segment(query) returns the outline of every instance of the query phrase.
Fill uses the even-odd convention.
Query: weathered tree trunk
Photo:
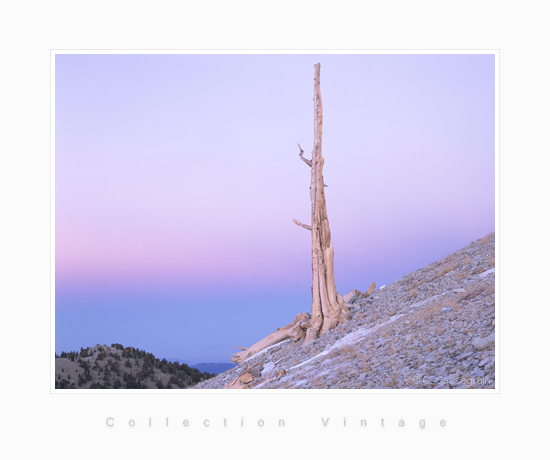
[[[311,231],[312,235],[312,310],[310,324],[306,334],[305,343],[309,342],[325,332],[335,327],[340,323],[346,321],[350,311],[345,307],[342,296],[336,291],[333,260],[334,254],[327,213],[324,189],[325,185],[322,173],[324,161],[322,154],[322,127],[323,117],[322,102],[320,90],[320,64],[315,64],[314,89],[314,145],[311,161],[303,157],[303,151],[300,146],[300,157],[311,169],[310,195],[312,208],[311,213],[311,226],[293,220],[298,225]]]
[[[314,147],[311,160],[304,158],[303,151],[299,145],[300,151],[299,156],[311,169],[310,197],[312,206],[311,217],[311,226],[301,223],[294,219],[296,224],[310,231],[312,235],[312,314],[302,313],[298,314],[293,322],[271,334],[248,348],[236,347],[242,350],[232,356],[231,361],[239,364],[264,349],[290,338],[295,342],[305,338],[305,343],[310,341],[348,319],[350,311],[344,304],[344,299],[336,290],[333,265],[334,250],[332,245],[326,206],[324,190],[325,186],[322,173],[324,160],[321,153],[322,135],[322,104],[320,90],[320,64],[315,64],[314,91]],[[247,388],[249,383],[255,379],[249,374],[244,374],[226,386],[226,388]]]

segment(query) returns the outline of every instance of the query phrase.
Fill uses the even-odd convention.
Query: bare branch
[[[241,347],[237,346],[233,346],[236,348],[240,349],[244,351],[248,349],[246,348]]]
[[[297,225],[302,227],[306,229],[311,231],[312,229],[313,228],[309,225],[304,224],[300,222],[295,219],[293,219],[293,222],[297,224]]]
[[[304,152],[301,147],[300,144],[297,144],[300,149],[300,153],[299,155],[301,160],[305,162],[305,163],[311,167],[312,167],[312,161],[307,159],[303,157]]]

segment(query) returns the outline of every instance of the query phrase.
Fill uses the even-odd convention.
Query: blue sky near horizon
[[[55,56],[55,258],[55,346],[57,353],[113,341],[143,349],[161,357],[177,358],[191,362],[228,362],[237,345],[247,347],[311,308],[311,234],[291,222],[293,217],[305,223],[310,222],[309,168],[298,159],[298,142],[309,158],[313,139],[313,64],[321,62],[321,89],[324,110],[323,149],[327,207],[335,253],[336,288],[343,294],[355,288],[366,290],[373,280],[380,286],[440,258],[495,230],[495,61],[493,55],[421,55],[121,55],[65,54]]]

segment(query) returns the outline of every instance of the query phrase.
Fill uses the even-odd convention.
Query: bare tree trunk
[[[343,297],[336,291],[333,260],[334,254],[327,213],[324,189],[325,185],[322,173],[324,162],[322,154],[322,127],[323,117],[322,102],[320,90],[320,64],[315,64],[314,89],[314,145],[311,161],[303,157],[303,151],[300,146],[300,157],[311,169],[310,195],[312,208],[311,215],[311,227],[294,220],[297,224],[311,231],[312,235],[312,310],[310,324],[306,334],[305,343],[309,342],[347,319],[349,311],[344,305]]]
[[[304,158],[303,151],[299,145],[300,151],[299,156],[311,169],[310,195],[312,208],[311,215],[311,225],[304,224],[294,219],[296,224],[310,231],[312,235],[312,311],[311,316],[307,313],[301,313],[297,315],[293,322],[271,334],[248,348],[236,347],[243,351],[233,354],[231,361],[239,364],[266,348],[291,338],[295,342],[303,339],[307,343],[327,331],[346,321],[349,317],[349,309],[345,306],[343,297],[336,291],[333,260],[334,254],[327,215],[324,190],[325,186],[322,173],[324,160],[322,156],[322,103],[320,91],[320,64],[315,64],[314,91],[314,147],[311,160]],[[244,374],[229,384],[225,388],[247,388],[249,383],[255,379],[249,374]]]

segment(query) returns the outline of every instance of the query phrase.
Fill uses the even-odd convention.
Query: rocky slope
[[[287,340],[263,350],[232,369],[193,387],[199,389],[220,389],[225,387],[267,389],[449,389],[495,389],[495,236],[493,232],[442,259],[376,290],[366,298],[352,293],[346,296],[353,316],[350,320],[304,346],[302,341]]]

